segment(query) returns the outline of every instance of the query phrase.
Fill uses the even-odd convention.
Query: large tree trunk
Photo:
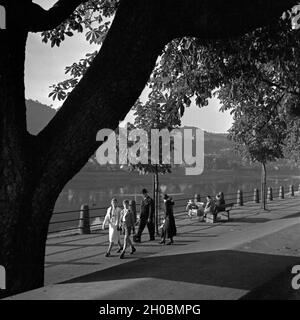
[[[28,133],[26,127],[26,112],[24,92],[24,64],[27,33],[19,30],[0,32],[1,49],[0,54],[0,92],[1,112],[0,116],[1,134],[1,163],[0,182],[1,186],[0,213],[0,264],[6,268],[7,276],[7,289],[4,294],[9,295],[43,286],[44,274],[44,260],[48,226],[56,200],[64,186],[81,168],[99,145],[96,141],[97,131],[102,128],[116,128],[120,119],[124,118],[142,91],[151,73],[158,55],[167,41],[166,31],[152,25],[160,13],[148,2],[132,1],[125,7],[121,7],[101,52],[95,60],[92,67],[86,74],[55,118],[38,136],[33,136]]]
[[[42,142],[27,132],[26,121],[25,91],[24,82],[24,68],[27,31],[18,25],[23,20],[24,11],[30,0],[26,0],[22,2],[10,1],[8,9],[8,29],[4,31],[0,30],[0,41],[1,45],[0,56],[0,182],[0,264],[6,268],[6,289],[2,295],[9,295],[43,286],[44,278],[44,268],[45,246],[49,223],[54,206],[60,190],[53,186],[42,188],[40,182],[43,170],[40,151]]]
[[[42,202],[34,200],[37,195],[36,187],[39,174],[36,158],[36,150],[35,139],[26,132],[26,111],[24,95],[24,71],[25,49],[27,33],[19,31],[0,33],[1,48],[0,53],[0,148],[0,186],[1,190],[0,195],[0,264],[5,267],[7,275],[7,288],[6,295],[38,287],[43,285],[45,244],[50,214],[55,202],[53,201]]]

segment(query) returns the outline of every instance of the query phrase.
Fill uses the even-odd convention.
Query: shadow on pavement
[[[291,272],[293,265],[289,266],[284,272],[282,272],[274,277],[269,281],[255,289],[243,296],[240,300],[300,300],[300,290],[293,289],[291,283],[292,279],[295,275],[291,274]]]
[[[242,217],[240,218],[234,218],[233,221],[237,223],[243,222],[248,223],[263,223],[271,221],[270,219],[266,218],[257,218],[259,217],[251,218]]]
[[[84,276],[73,279],[62,283],[84,283],[113,280],[147,278],[152,278],[206,285],[239,289],[246,290],[250,290],[262,285],[291,265],[299,263],[299,258],[290,256],[284,256],[228,250],[194,253],[143,258],[126,263]]]
[[[300,212],[296,212],[298,213],[294,213],[290,215],[288,215],[284,217],[280,218],[280,220],[287,219],[295,218],[300,217]]]

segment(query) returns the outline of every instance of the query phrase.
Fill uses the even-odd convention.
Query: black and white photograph
[[[190,319],[210,317],[215,312],[232,315],[238,305],[246,305],[251,314],[255,301],[300,301],[300,1],[294,0],[0,0],[0,316],[7,305],[13,313],[19,301],[64,301],[93,302],[80,309],[86,319],[178,317]],[[73,304],[69,312],[80,314]],[[269,308],[276,314],[279,304]],[[58,311],[53,303],[48,312]]]

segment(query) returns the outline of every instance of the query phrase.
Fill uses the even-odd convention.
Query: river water
[[[66,186],[58,198],[49,230],[50,232],[77,227],[78,226],[79,210],[82,204],[88,204],[91,209],[90,214],[92,224],[100,224],[105,213],[105,208],[109,206],[111,197],[115,197],[119,200],[120,206],[124,199],[135,200],[139,203],[141,199],[140,195],[142,188],[147,188],[151,194],[152,188],[152,175],[143,176],[136,173],[131,173],[124,171],[107,171],[105,172],[81,172],[74,177]],[[180,171],[165,175],[160,177],[160,189],[162,193],[167,193],[172,196],[176,203],[183,208],[188,198],[193,198],[194,194],[200,194],[204,200],[205,195],[215,195],[220,191],[224,192],[226,201],[235,202],[237,190],[243,190],[244,194],[245,200],[251,200],[253,196],[253,192],[254,188],[260,188],[260,170],[226,171],[219,170],[217,171],[207,171],[199,176],[186,176]],[[297,191],[300,183],[300,171],[285,173],[278,171],[268,173],[267,184],[273,187],[275,196],[277,195],[278,189],[281,185],[287,189],[292,183]]]

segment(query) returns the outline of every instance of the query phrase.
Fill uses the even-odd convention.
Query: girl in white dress
[[[102,227],[103,231],[105,228],[105,226],[108,222],[109,228],[109,246],[105,256],[108,257],[110,256],[110,252],[113,246],[113,245],[118,243],[119,247],[118,253],[122,251],[122,246],[120,240],[120,233],[119,228],[120,222],[121,210],[122,209],[117,206],[117,199],[113,198],[111,201],[111,205],[107,210],[107,211]]]

